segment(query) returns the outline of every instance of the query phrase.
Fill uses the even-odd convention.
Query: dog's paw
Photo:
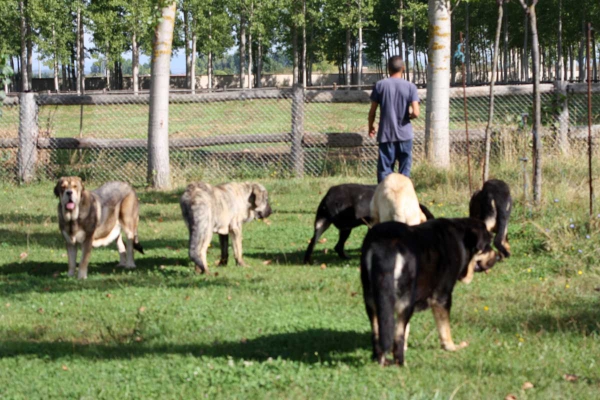
[[[447,351],[457,351],[464,348],[468,346],[468,342],[464,341],[461,342],[461,343],[457,345],[451,342],[452,343],[444,344],[442,345],[443,349]]]

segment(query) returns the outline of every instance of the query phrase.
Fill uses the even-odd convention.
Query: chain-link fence
[[[377,149],[375,141],[367,136],[367,116],[369,108],[369,91],[346,90],[256,89],[255,90],[189,94],[172,94],[169,115],[170,163],[172,181],[179,187],[192,180],[220,180],[273,177],[345,175],[358,176],[375,176]],[[147,172],[148,95],[45,95],[23,94],[18,99],[9,97],[0,120],[0,174],[4,180],[20,180],[28,173],[35,179],[53,179],[62,175],[79,175],[89,180],[102,181],[116,179],[139,185],[145,185]],[[562,89],[548,84],[541,87],[544,154],[580,153],[587,148],[587,99],[584,91],[574,85]],[[530,86],[498,86],[496,90],[494,123],[491,128],[492,160],[516,161],[531,154],[532,95]],[[467,88],[467,109],[470,149],[475,165],[481,163],[489,102],[489,87]],[[467,146],[462,88],[452,88],[450,105],[450,156],[453,163],[464,163]],[[417,163],[425,160],[425,138],[426,90],[419,90],[422,101],[421,117],[412,121],[415,133],[414,158]],[[600,99],[593,98],[594,124],[600,123]],[[27,95],[33,108],[24,111]]]

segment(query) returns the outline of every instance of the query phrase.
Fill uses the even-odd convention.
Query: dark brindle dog
[[[489,231],[495,233],[494,244],[502,257],[510,257],[510,246],[508,242],[508,234],[507,229],[512,207],[512,200],[509,187],[504,181],[498,180],[489,180],[484,183],[482,190],[478,191],[472,196],[469,206],[469,213],[470,217],[478,219],[484,222]]]
[[[392,347],[395,364],[403,365],[409,322],[413,312],[431,307],[433,312],[442,346],[445,350],[454,351],[467,346],[466,341],[456,345],[452,339],[450,329],[450,315],[453,288],[458,280],[468,284],[472,279],[474,272],[484,271],[492,267],[496,259],[495,251],[491,247],[491,236],[483,222],[472,218],[454,219],[441,218],[413,226],[395,222],[388,222],[376,225],[367,234],[362,247],[361,268],[361,277],[367,314],[371,322],[372,330],[373,358],[382,365],[387,363],[385,355]]]
[[[345,244],[353,229],[359,226],[372,223],[370,215],[370,204],[378,185],[347,184],[342,184],[330,188],[320,203],[317,210],[314,226],[314,234],[307,248],[304,259],[305,264],[311,263],[313,250],[321,235],[333,224],[339,231],[339,239],[335,247],[335,250],[341,259],[349,259],[344,250]],[[430,211],[424,206],[420,204],[421,211],[424,213],[428,220],[434,218]]]
[[[87,191],[79,177],[63,177],[57,183],[54,190],[55,195],[59,198],[58,211],[59,228],[66,241],[69,268],[68,275],[73,277],[77,264],[77,243],[81,244],[82,250],[82,256],[79,265],[78,278],[86,280],[89,261],[92,247],[106,246],[116,239],[120,258],[119,266],[127,268],[135,268],[133,248],[143,254],[143,250],[138,240],[139,205],[135,192],[128,183],[118,182],[109,182],[94,191]],[[127,246],[123,241],[121,230],[125,233],[127,240]]]

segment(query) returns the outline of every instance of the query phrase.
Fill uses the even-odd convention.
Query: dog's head
[[[268,201],[268,193],[264,186],[260,184],[256,183],[251,184],[252,189],[249,198],[250,208],[254,213],[258,219],[266,218],[271,215],[272,211]]]
[[[78,177],[61,177],[54,188],[54,193],[59,199],[63,213],[67,214],[75,212],[78,208],[84,189],[83,181]]]
[[[464,238],[464,245],[468,255],[469,261],[468,265],[463,274],[461,281],[469,284],[473,277],[473,272],[483,272],[488,270],[493,267],[497,259],[496,251],[491,247],[492,237],[490,233],[483,222],[475,219],[467,219],[467,226]]]

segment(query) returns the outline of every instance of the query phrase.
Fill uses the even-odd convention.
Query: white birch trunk
[[[345,80],[346,90],[349,90],[349,87],[351,83],[351,31],[349,27],[346,30],[346,43],[345,47],[346,59],[346,69]]]
[[[427,155],[430,162],[437,167],[448,168],[450,164],[449,117],[450,60],[451,30],[450,13],[445,0],[429,0],[428,4],[429,32],[427,75],[427,84],[426,131],[425,135]]]
[[[137,33],[133,32],[132,37],[132,82],[134,95],[138,95],[139,91],[139,52],[136,34]]]
[[[240,20],[240,46],[239,51],[240,55],[240,89],[245,87],[246,49],[246,29],[245,16],[243,11],[241,11]]]
[[[82,94],[81,80],[81,76],[82,72],[80,66],[80,62],[82,50],[81,45],[81,40],[80,36],[81,32],[81,10],[79,6],[77,10],[76,33],[76,61],[77,67],[76,84],[76,88],[77,94]]]
[[[58,55],[58,46],[56,40],[56,38],[55,27],[53,23],[52,30],[52,37],[54,50],[53,71],[54,69],[53,75],[54,73],[54,88],[55,92],[59,93],[59,76]]]
[[[148,183],[155,189],[170,189],[169,142],[169,106],[170,62],[172,50],[173,33],[175,21],[176,3],[174,2],[161,9],[162,18],[154,30],[153,49],[151,65],[152,72],[150,94],[150,101],[148,143]]]
[[[562,41],[562,35],[563,31],[562,24],[562,0],[559,0],[559,7],[558,30],[557,51],[556,74],[556,79],[563,83],[564,79],[564,72],[563,74],[564,66],[563,50]]]
[[[359,5],[359,11],[358,34],[358,53],[357,82],[359,89],[362,84],[362,78],[363,60],[362,62],[363,54],[363,34],[362,21],[361,4],[362,0],[359,0],[358,7]]]
[[[197,41],[197,37],[194,28],[191,33],[192,37],[191,38],[191,58],[190,79],[191,93],[194,94],[196,93],[196,59]]]
[[[27,50],[27,22],[25,12],[25,2],[22,0],[19,2],[20,14],[20,21],[21,49],[20,60],[21,68],[20,66],[21,76],[21,91],[26,92],[30,90],[28,72],[26,67],[28,63],[27,58],[28,55]]]
[[[307,86],[307,65],[306,61],[307,53],[307,46],[306,23],[306,0],[303,0],[303,16],[302,37],[303,41],[302,56],[302,63],[301,67],[302,73],[302,86],[305,87]]]
[[[262,86],[262,46],[261,37],[260,34],[258,39],[257,56],[257,73],[256,86],[259,88],[263,87]]]

